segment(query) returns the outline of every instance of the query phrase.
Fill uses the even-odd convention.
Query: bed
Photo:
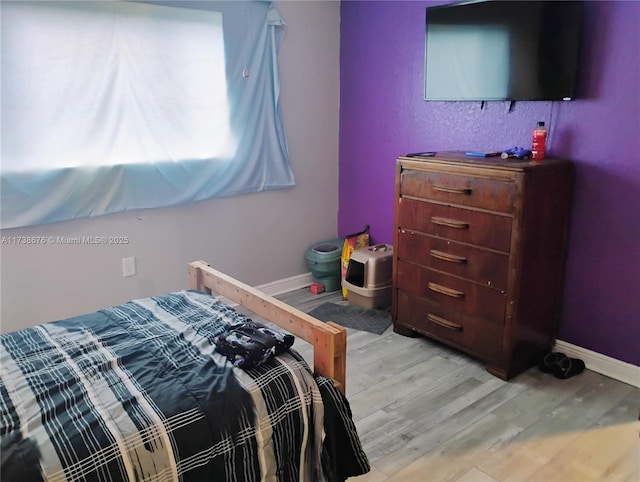
[[[3,481],[63,480],[226,481],[338,481],[368,472],[369,463],[359,441],[345,394],[346,331],[338,325],[322,322],[208,266],[204,261],[189,263],[189,290],[133,301],[94,313],[0,335],[0,434],[1,476]],[[248,318],[228,305],[228,299],[314,345],[313,368],[292,348],[257,366],[241,370],[214,348],[222,333]],[[209,295],[217,292],[225,302]]]

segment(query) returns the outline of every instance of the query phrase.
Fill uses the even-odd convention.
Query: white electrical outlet
[[[127,258],[122,258],[122,269],[123,277],[127,277],[132,276],[136,274],[136,266],[135,257],[129,257]]]

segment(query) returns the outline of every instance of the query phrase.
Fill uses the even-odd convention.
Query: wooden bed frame
[[[191,289],[209,293],[213,291],[245,307],[267,320],[276,324],[292,334],[303,339],[313,345],[314,351],[313,369],[316,374],[333,379],[342,393],[346,391],[346,344],[347,340],[345,328],[332,322],[323,322],[281,301],[212,268],[204,261],[189,262],[189,284]]]

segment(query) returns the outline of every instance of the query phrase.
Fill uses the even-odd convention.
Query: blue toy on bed
[[[226,356],[233,365],[240,368],[247,369],[255,367],[265,363],[274,355],[278,355],[286,351],[293,345],[294,339],[292,335],[278,332],[251,320],[230,326],[229,330],[215,338],[216,351]]]

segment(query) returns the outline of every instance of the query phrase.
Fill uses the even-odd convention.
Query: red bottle
[[[537,122],[537,127],[534,129],[532,139],[532,160],[543,160],[545,157],[546,143],[548,132],[543,121]]]

